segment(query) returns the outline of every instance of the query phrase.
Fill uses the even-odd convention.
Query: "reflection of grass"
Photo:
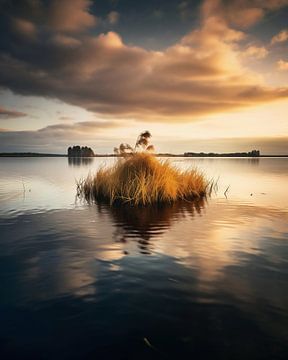
[[[148,205],[154,203],[170,203],[180,199],[185,200],[189,200],[204,197],[208,190],[209,184],[202,174],[195,170],[182,171],[170,165],[168,161],[161,161],[152,155],[145,153],[136,153],[132,155],[122,158],[118,158],[114,166],[108,168],[104,167],[100,168],[94,176],[89,175],[86,179],[78,183],[78,190],[79,194],[84,195],[87,200],[107,201],[111,204],[118,202],[126,202],[135,205]]]
[[[177,201],[172,203],[156,204],[152,206],[132,206],[124,204],[116,205],[111,207],[107,204],[99,203],[97,204],[99,212],[106,211],[112,216],[114,225],[116,223],[117,231],[117,236],[119,240],[124,242],[132,238],[136,238],[142,250],[148,250],[149,241],[162,235],[171,227],[173,223],[185,219],[190,219],[202,213],[206,203],[206,198],[203,197],[199,199],[191,201]]]

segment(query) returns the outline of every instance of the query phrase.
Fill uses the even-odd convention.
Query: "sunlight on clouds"
[[[247,38],[247,34],[230,26],[230,12],[237,10],[237,2],[233,2],[225,9],[220,1],[205,1],[202,10],[202,18],[199,26],[186,35],[175,44],[162,51],[149,51],[140,47],[127,45],[118,33],[110,31],[106,34],[93,35],[82,30],[94,25],[95,21],[94,16],[89,13],[90,2],[85,0],[74,0],[70,3],[65,0],[58,6],[58,2],[52,1],[47,11],[52,14],[49,20],[50,31],[46,35],[49,41],[40,43],[36,42],[32,44],[33,57],[26,55],[27,42],[21,40],[17,53],[13,47],[0,56],[0,80],[3,85],[20,94],[55,97],[64,102],[81,107],[98,115],[113,118],[132,119],[153,122],[190,122],[209,114],[230,112],[234,109],[241,109],[288,97],[288,87],[269,87],[259,72],[250,70],[242,62],[243,55],[241,42]],[[268,51],[263,47],[253,45],[245,49],[247,56],[262,59],[267,56]],[[281,7],[283,2],[273,5],[265,2],[261,8],[263,12]],[[45,33],[47,29],[38,24],[39,31]],[[255,10],[247,4],[247,12]],[[73,32],[73,36],[66,34]]]
[[[279,70],[282,71],[288,71],[288,61],[283,61],[282,59],[278,61],[277,64]]]
[[[246,57],[250,57],[258,59],[262,59],[266,57],[268,55],[269,51],[263,46],[259,47],[251,45],[243,51],[242,56]]]
[[[161,141],[177,135],[178,140],[200,139],[257,138],[280,137],[279,152],[283,152],[283,142],[288,133],[286,116],[288,104],[287,65],[283,51],[283,45],[287,39],[287,30],[275,30],[275,34],[269,33],[269,44],[251,35],[248,30],[270,12],[279,10],[288,5],[288,0],[241,1],[203,0],[198,10],[198,22],[172,45],[157,51],[138,46],[133,46],[121,37],[122,32],[108,31],[103,34],[103,28],[109,30],[117,23],[117,30],[122,22],[118,23],[120,12],[110,9],[99,19],[90,0],[36,1],[23,0],[22,4],[12,0],[5,14],[8,26],[0,53],[0,82],[2,91],[0,127],[8,131],[1,133],[2,144],[9,147],[21,136],[20,143],[27,149],[31,141],[32,148],[40,148],[41,142],[64,151],[68,143],[86,141],[88,145],[98,144],[102,141],[105,151],[120,137],[132,141],[138,133],[147,128]],[[178,9],[178,15],[190,19],[192,6],[185,1]],[[183,151],[185,147],[180,144],[178,149]],[[19,114],[27,114],[22,120]]]
[[[273,37],[271,41],[271,44],[279,43],[284,42],[288,40],[288,30],[282,30],[282,31]]]

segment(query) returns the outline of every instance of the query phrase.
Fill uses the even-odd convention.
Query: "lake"
[[[1,285],[0,308],[0,355],[2,359],[148,359],[204,359],[288,359],[288,158],[174,158],[169,161],[182,168],[196,167],[218,183],[211,197],[194,203],[188,202],[154,208],[112,207],[102,204],[87,204],[76,196],[76,181],[104,163],[113,163],[114,158],[79,159],[75,161],[64,158],[0,158],[0,273]]]

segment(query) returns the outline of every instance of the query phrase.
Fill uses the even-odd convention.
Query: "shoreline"
[[[189,158],[245,158],[249,159],[270,158],[288,158],[288,154],[286,155],[269,155],[251,156],[247,156],[223,154],[208,155],[208,154],[188,156],[183,154],[163,154],[155,154],[155,156],[160,157],[166,157]],[[113,154],[99,154],[89,157],[70,157],[66,154],[55,154],[35,153],[0,153],[0,158],[7,157],[5,158],[16,157],[55,157],[78,158],[87,158],[112,157],[118,157]]]

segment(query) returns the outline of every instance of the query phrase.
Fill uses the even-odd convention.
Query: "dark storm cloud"
[[[5,120],[8,119],[23,117],[27,116],[27,114],[25,113],[14,110],[8,109],[5,108],[0,106],[0,120],[3,119]]]
[[[267,12],[288,4],[286,0],[258,1],[233,1],[229,2],[208,0],[203,3],[201,25],[173,45],[162,51],[149,51],[143,48],[125,44],[120,36],[114,32],[96,35],[88,31],[97,27],[97,17],[91,13],[91,1],[83,0],[43,1],[37,0],[25,0],[26,8],[18,9],[14,1],[4,2],[6,31],[6,37],[1,42],[0,65],[0,85],[22,95],[36,95],[56,98],[105,116],[121,117],[159,121],[190,121],[194,118],[212,113],[229,111],[288,97],[288,88],[269,88],[259,79],[258,75],[246,69],[241,62],[240,45],[246,35],[241,31],[233,29],[230,24],[235,22],[231,17],[232,9],[246,12],[248,23],[242,25],[247,26],[260,19],[257,11]],[[111,20],[116,21],[115,15]]]

